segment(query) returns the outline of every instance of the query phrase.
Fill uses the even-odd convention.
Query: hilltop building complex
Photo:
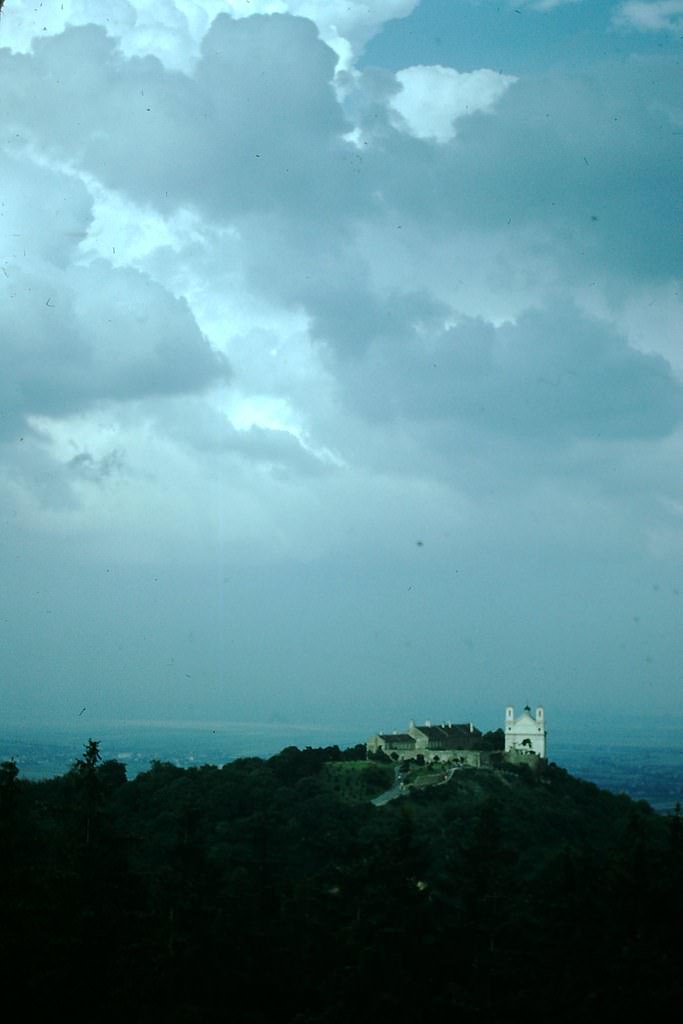
[[[546,733],[543,707],[538,707],[534,718],[529,707],[525,707],[521,715],[515,719],[513,706],[507,706],[505,716],[505,729],[486,736],[470,722],[458,724],[448,722],[434,726],[430,720],[419,726],[411,721],[406,732],[379,733],[371,737],[366,744],[368,754],[383,753],[395,761],[418,759],[426,763],[444,762],[476,767],[492,764],[503,759],[514,762],[546,757]]]
[[[425,762],[440,761],[456,761],[477,766],[481,763],[482,733],[472,723],[456,724],[449,722],[438,725],[434,725],[429,721],[419,727],[411,720],[406,733],[378,734],[370,738],[366,745],[368,753],[383,752],[396,761],[413,759],[421,756]]]

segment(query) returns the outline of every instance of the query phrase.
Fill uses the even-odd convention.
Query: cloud
[[[613,20],[616,25],[645,32],[667,32],[673,34],[680,34],[683,29],[683,2],[679,0],[653,0],[653,2],[639,2],[634,1],[622,3],[613,16]]]
[[[582,3],[584,0],[521,0],[521,4],[518,0],[508,0],[510,6],[517,9],[523,8],[528,8],[541,12],[553,10],[558,7],[573,3]]]
[[[122,472],[125,467],[125,454],[115,448],[98,458],[88,451],[80,451],[69,460],[68,465],[71,472],[84,479],[98,483],[103,481],[115,474]]]
[[[408,17],[418,5],[419,0],[374,0],[373,4],[361,0],[285,0],[277,4],[264,0],[256,0],[256,5],[245,0],[230,0],[230,6],[236,12],[248,14],[253,6],[257,12],[277,10],[310,19],[316,24],[322,39],[338,53],[347,64],[352,55],[357,56],[366,44],[388,21]]]
[[[683,388],[664,358],[636,351],[610,326],[569,307],[560,306],[523,313],[516,322],[499,326],[469,318],[436,334],[422,331],[417,324],[401,336],[376,340],[362,360],[344,367],[350,399],[370,418],[392,417],[470,424],[481,430],[538,443],[556,443],[578,438],[611,440],[636,439],[654,440],[671,434],[683,421]]]
[[[471,72],[461,73],[451,68],[435,66],[415,66],[398,71],[395,76],[401,88],[389,100],[391,108],[400,115],[397,127],[404,126],[412,134],[421,139],[431,139],[443,143],[450,141],[456,134],[456,119],[481,111],[489,111],[516,78],[487,69],[481,69]]]
[[[100,27],[68,29],[63,35],[35,42],[35,56],[0,54],[0,62],[13,83],[2,104],[2,118],[57,158],[74,161],[109,187],[125,189],[135,201],[152,203],[167,214],[179,204],[193,204],[213,216],[226,217],[235,212],[272,208],[283,202],[316,215],[333,210],[338,188],[353,183],[343,161],[342,134],[348,129],[332,91],[335,55],[319,40],[312,22],[279,15],[233,20],[224,15],[217,18],[202,43],[202,57],[193,78],[167,70],[152,57],[125,60]],[[40,103],[25,102],[31,90],[42,98]]]
[[[339,463],[329,451],[312,447],[308,441],[305,430],[295,422],[286,402],[252,399],[251,404],[261,418],[266,419],[263,409],[271,408],[270,426],[255,422],[246,410],[239,410],[239,399],[223,390],[217,390],[211,401],[194,396],[166,397],[145,404],[147,421],[153,424],[158,435],[199,456],[214,460],[223,456],[237,456],[254,467],[260,466],[280,478],[314,476],[338,468]]]
[[[187,304],[135,269],[116,269],[102,259],[84,265],[77,260],[78,249],[92,222],[92,202],[83,183],[72,175],[36,165],[28,156],[0,157],[3,186],[0,219],[7,247],[1,261],[0,350],[1,435],[12,436],[26,427],[26,418],[36,415],[69,415],[100,401],[128,401],[150,395],[195,392],[229,376],[227,359],[214,351],[200,331]]]
[[[559,72],[522,79],[506,90],[491,113],[461,118],[454,143],[435,152],[428,142],[385,131],[363,156],[369,171],[381,178],[381,193],[386,207],[401,211],[404,225],[410,216],[432,223],[436,237],[470,228],[484,232],[514,230],[524,226],[545,234],[549,259],[562,259],[574,275],[599,265],[612,274],[657,277],[680,273],[683,265],[676,227],[681,215],[681,195],[673,169],[678,166],[683,112],[677,98],[681,92],[681,65],[673,59],[641,57],[578,74]]]
[[[67,26],[102,25],[110,36],[118,40],[122,51],[128,57],[152,55],[170,69],[191,73],[200,54],[201,42],[214,19],[220,14],[227,14],[237,21],[258,15],[289,14],[306,18],[315,23],[321,37],[347,65],[388,20],[407,17],[417,6],[418,0],[373,0],[372,5],[360,0],[111,0],[104,11],[99,0],[64,0],[59,6],[35,7],[25,4],[10,4],[3,16],[3,42],[18,52],[28,52],[33,40],[62,33]]]
[[[72,260],[80,242],[86,237],[91,221],[92,200],[85,185],[75,175],[59,174],[27,157],[0,150],[0,175],[3,185],[0,201],[0,230],[2,238],[0,261],[6,279],[8,266],[13,263],[36,259],[44,259],[63,267]],[[16,134],[10,136],[8,148],[23,148],[24,138]]]
[[[569,4],[583,3],[583,0],[507,0],[507,5],[513,9],[516,13],[520,13],[524,10],[544,13]],[[494,0],[454,0],[458,2],[471,5],[477,5],[483,3],[493,4]],[[500,0],[495,0],[497,7],[500,3]]]
[[[61,34],[68,26],[81,27],[93,24],[101,25],[112,38],[117,40],[126,57],[153,55],[169,68],[190,73],[196,61],[201,40],[214,17],[225,9],[225,0],[110,0],[104,9],[98,0],[64,0],[58,5],[33,6],[21,3],[8,5],[3,17],[3,42],[16,52],[30,52],[32,41]]]
[[[102,262],[65,273],[13,271],[3,283],[4,298],[0,315],[0,333],[4,340],[0,357],[4,415],[67,415],[102,400],[127,401],[155,394],[192,392],[228,376],[227,361],[213,350],[201,334],[187,306],[134,270],[113,270]]]
[[[675,571],[682,537],[680,325],[680,68],[665,52],[520,76],[516,81],[487,69],[427,67],[353,69],[349,62],[384,19],[410,12],[413,2],[237,3],[210,24],[220,2],[147,0],[106,4],[64,2],[72,27],[61,33],[59,7],[21,6],[27,46],[2,51],[0,249],[0,542],[32,609],[41,573],[72,592],[74,621],[83,607],[84,562],[100,588],[105,567],[135,566],[120,593],[126,609],[137,585],[148,587],[150,608],[129,623],[103,598],[100,641],[111,646],[111,674],[166,694],[165,655],[190,610],[216,644],[204,665],[213,678],[246,673],[266,707],[262,678],[300,678],[302,635],[319,679],[372,678],[373,701],[382,704],[400,669],[406,694],[415,694],[412,679],[442,674],[434,692],[452,693],[453,666],[487,694],[493,665],[509,687],[509,649],[518,647],[520,674],[539,634],[549,646],[538,684],[546,686],[558,649],[567,654],[566,679],[593,671],[591,637],[572,625],[586,613],[600,630],[606,620],[585,605],[603,575],[599,599],[620,622],[625,578]],[[276,619],[294,654],[271,661],[261,652]],[[74,687],[100,675],[73,642]],[[238,615],[242,660],[232,664],[225,621]],[[131,626],[141,642],[122,663],[114,644]],[[231,579],[240,576],[227,606],[211,580]],[[159,571],[191,565],[193,585]],[[46,681],[58,663],[44,640]],[[582,666],[569,661],[579,649],[591,650]],[[538,626],[539,608],[548,609],[548,633]]]
[[[192,77],[167,71],[153,58],[125,60],[100,29],[82,27],[36,44],[36,56],[2,54],[8,87],[3,98],[7,123],[61,160],[68,160],[140,204],[151,204],[166,216],[182,205],[262,238],[282,231],[276,249],[300,255],[299,237],[308,236],[303,264],[329,263],[321,250],[343,253],[356,224],[387,216],[387,223],[431,222],[436,233],[529,228],[544,236],[550,259],[560,257],[572,273],[588,273],[596,263],[636,274],[667,275],[681,262],[675,223],[681,200],[670,171],[678,159],[680,69],[674,60],[634,59],[574,75],[558,72],[515,82],[484,69],[463,76],[453,69],[404,69],[397,77],[371,71],[345,80],[343,111],[332,88],[335,58],[305,19],[276,15],[240,19],[217,18],[204,40],[202,57]],[[452,144],[435,153],[431,138],[446,138],[453,117],[468,104],[480,110],[457,121],[458,133]],[[390,120],[410,96],[404,113],[413,135],[394,130]],[[354,120],[361,134],[355,144],[348,139]],[[427,83],[433,82],[430,103],[422,103]],[[262,244],[265,260],[271,260],[272,242]],[[31,95],[41,95],[40,105],[25,102]],[[302,273],[299,300],[305,301]]]

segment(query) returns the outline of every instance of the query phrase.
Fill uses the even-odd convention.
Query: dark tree
[[[91,844],[94,817],[101,801],[102,791],[101,783],[97,770],[98,762],[102,759],[99,750],[99,742],[89,738],[84,750],[83,756],[75,760],[69,776],[76,782],[76,798],[75,805],[82,819],[83,833],[86,848]]]

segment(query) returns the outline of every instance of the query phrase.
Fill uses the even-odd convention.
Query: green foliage
[[[528,1001],[545,1006],[558,1022],[636,1010],[655,992],[659,1011],[673,1010],[680,998],[682,856],[680,815],[663,818],[624,797],[615,797],[558,769],[460,770],[448,784],[421,789],[378,808],[369,798],[393,783],[395,767],[338,751],[289,748],[267,761],[255,758],[185,770],[159,762],[130,782],[117,762],[100,763],[97,743],[92,741],[68,775],[41,783],[22,783],[8,766],[0,766],[0,792],[15,791],[14,812],[3,831],[1,956],[7,973],[26,994],[26,1014],[48,1013],[57,985],[65,1010],[96,1004],[102,1020],[176,1021],[221,1020],[231,1014],[248,1022],[271,1021],[273,1001],[282,1024],[339,1024],[360,1011],[369,1019],[417,1020],[428,1011],[492,1021],[528,1012]]]
[[[127,780],[126,765],[116,760],[110,759],[98,766],[97,771],[98,780],[103,790],[110,792],[125,784]]]
[[[11,788],[15,783],[19,773],[16,763],[13,758],[11,760],[0,763],[0,788],[5,789]]]
[[[99,742],[89,738],[85,746],[83,756],[75,760],[72,769],[75,774],[85,777],[90,776],[94,773],[97,765],[101,758],[99,751]]]
[[[15,811],[18,792],[18,785],[17,781],[19,772],[14,759],[0,763],[0,821]]]
[[[394,769],[390,764],[364,760],[362,761],[350,761],[328,762],[324,767],[324,779],[328,790],[341,800],[354,803],[367,801],[392,787],[394,780]]]
[[[502,728],[497,729],[483,734],[478,744],[480,749],[488,751],[503,751],[505,748],[505,735]]]

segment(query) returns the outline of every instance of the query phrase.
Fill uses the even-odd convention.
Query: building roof
[[[426,750],[436,751],[476,749],[483,733],[471,723],[455,723],[450,722],[434,725],[430,722],[426,724],[417,726],[411,721],[408,733],[378,733],[373,740],[379,741],[389,749],[405,748],[418,750],[425,749],[426,740]]]
[[[417,726],[415,730],[426,737],[429,745],[451,748],[466,748],[472,745],[473,741],[481,736],[481,732],[473,727],[468,723],[455,725],[448,723],[441,725],[425,725]]]

